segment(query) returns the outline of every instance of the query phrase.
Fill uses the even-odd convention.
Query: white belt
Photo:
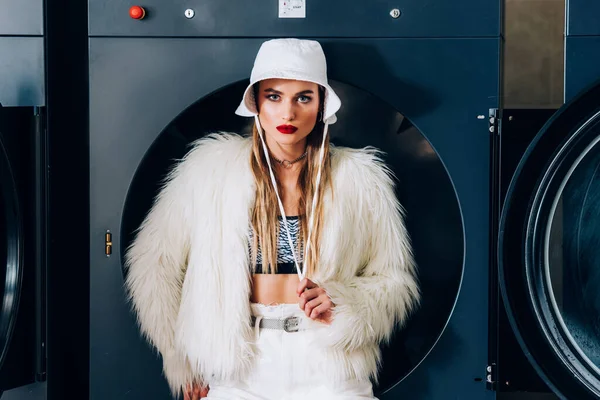
[[[303,330],[300,326],[301,321],[301,317],[293,316],[281,319],[264,318],[260,316],[258,317],[252,316],[251,318],[252,326],[264,329],[283,330],[290,333],[297,332]]]

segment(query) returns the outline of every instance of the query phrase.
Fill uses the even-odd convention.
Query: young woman
[[[401,207],[394,194],[393,176],[373,148],[353,149],[330,146],[327,131],[342,103],[327,82],[325,57],[318,41],[279,39],[263,43],[256,58],[250,84],[236,113],[256,120],[251,138],[228,133],[212,134],[195,142],[190,152],[174,167],[126,254],[127,286],[142,332],[163,357],[164,373],[175,396],[183,390],[187,398],[194,399],[208,389],[208,399],[373,399],[371,382],[376,379],[380,357],[379,344],[389,338],[395,325],[401,324],[420,298],[414,265]]]

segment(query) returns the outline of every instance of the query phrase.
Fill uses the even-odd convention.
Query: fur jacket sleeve
[[[373,148],[353,150],[346,148],[334,152],[332,169],[336,171],[334,186],[334,194],[327,212],[332,221],[345,220],[355,231],[367,233],[359,236],[340,231],[330,234],[339,236],[338,243],[363,241],[330,249],[324,247],[325,259],[337,265],[328,266],[331,272],[318,283],[324,288],[334,303],[333,320],[325,345],[339,348],[349,352],[360,348],[366,344],[380,343],[389,340],[395,326],[403,323],[409,313],[419,301],[420,295],[416,277],[415,265],[408,235],[403,221],[404,213],[394,191],[393,174],[379,156],[379,151]],[[360,255],[352,252],[354,248],[364,249]],[[327,226],[337,225],[332,222]],[[357,259],[360,265],[356,268]]]
[[[186,384],[199,380],[192,371],[186,357],[178,349],[175,342],[175,326],[180,306],[182,286],[186,272],[191,241],[191,227],[188,222],[192,217],[189,204],[193,202],[194,172],[190,171],[191,165],[185,162],[187,158],[193,157],[191,152],[171,170],[144,221],[138,230],[136,238],[126,253],[125,264],[127,272],[125,284],[142,333],[161,355],[163,360],[163,370],[173,394],[178,395]]]

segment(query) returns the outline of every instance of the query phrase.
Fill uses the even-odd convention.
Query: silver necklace
[[[284,167],[288,169],[292,167],[292,165],[296,163],[301,160],[307,156],[307,151],[305,151],[302,155],[295,159],[290,161],[288,160],[281,160],[277,158],[272,155],[271,156],[272,159]]]

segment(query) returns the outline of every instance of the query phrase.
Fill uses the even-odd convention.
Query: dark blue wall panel
[[[566,7],[566,32],[568,36],[581,36],[600,35],[600,1],[596,0],[567,0]]]
[[[565,100],[569,101],[582,90],[600,79],[600,36],[592,36],[588,37],[567,37],[565,48]]]
[[[43,0],[0,0],[0,35],[43,35]]]
[[[44,43],[42,37],[0,37],[0,103],[4,106],[40,106],[45,104],[44,67]]]

